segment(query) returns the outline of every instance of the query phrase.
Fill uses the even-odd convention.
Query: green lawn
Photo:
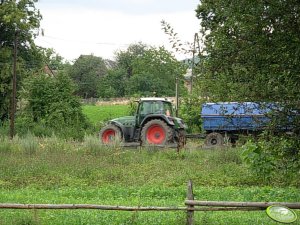
[[[83,105],[83,112],[87,117],[92,124],[96,124],[100,122],[106,121],[111,119],[129,115],[129,106],[127,105],[98,105],[100,106],[94,105]]]
[[[30,136],[25,139],[16,138],[12,141],[5,139],[1,139],[0,154],[0,202],[21,203],[75,203],[134,206],[184,206],[186,191],[187,181],[192,178],[194,185],[195,198],[199,200],[225,201],[279,201],[300,202],[300,192],[297,186],[280,185],[275,179],[269,183],[254,177],[240,159],[240,149],[203,150],[193,143],[188,143],[187,148],[178,154],[175,149],[126,149],[118,147],[112,148],[100,146],[96,137],[89,136],[81,143],[61,141],[57,137],[38,139]],[[185,212],[129,212],[86,210],[15,210],[1,209],[0,214],[0,224],[164,224],[185,224]],[[195,224],[277,224],[269,219],[264,211],[250,212],[196,212]]]

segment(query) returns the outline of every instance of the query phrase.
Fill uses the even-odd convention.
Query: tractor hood
[[[169,121],[172,121],[177,129],[178,128],[185,129],[185,131],[188,127],[187,126],[181,118],[175,117],[167,117]]]
[[[136,118],[135,116],[123,116],[125,117],[120,117],[109,121],[112,123],[115,123],[119,125],[121,125],[125,127],[131,127],[135,126],[135,122]]]

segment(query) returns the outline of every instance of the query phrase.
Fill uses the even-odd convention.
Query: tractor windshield
[[[172,106],[171,102],[161,101],[144,101],[140,106],[140,114],[144,115],[151,114],[164,114],[168,116],[173,116],[173,113]]]

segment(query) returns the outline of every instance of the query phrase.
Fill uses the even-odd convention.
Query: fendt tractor
[[[175,147],[180,148],[184,146],[186,142],[186,131],[187,127],[181,118],[174,117],[172,103],[165,98],[150,97],[152,98],[142,98],[138,101],[138,105],[136,115],[132,116],[126,116],[108,121],[107,125],[100,130],[100,139],[103,144],[110,145],[117,141],[119,141],[126,146],[149,146],[147,145],[166,147]]]

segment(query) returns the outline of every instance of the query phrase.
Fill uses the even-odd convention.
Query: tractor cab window
[[[154,114],[164,114],[168,116],[172,116],[173,114],[172,110],[172,106],[170,102],[156,101],[144,101],[140,106],[140,113],[141,115]]]
[[[151,102],[143,102],[140,106],[140,114],[145,115],[150,114],[152,110],[151,109]]]
[[[168,102],[164,102],[164,111],[167,116],[173,116],[173,109],[172,104]]]

